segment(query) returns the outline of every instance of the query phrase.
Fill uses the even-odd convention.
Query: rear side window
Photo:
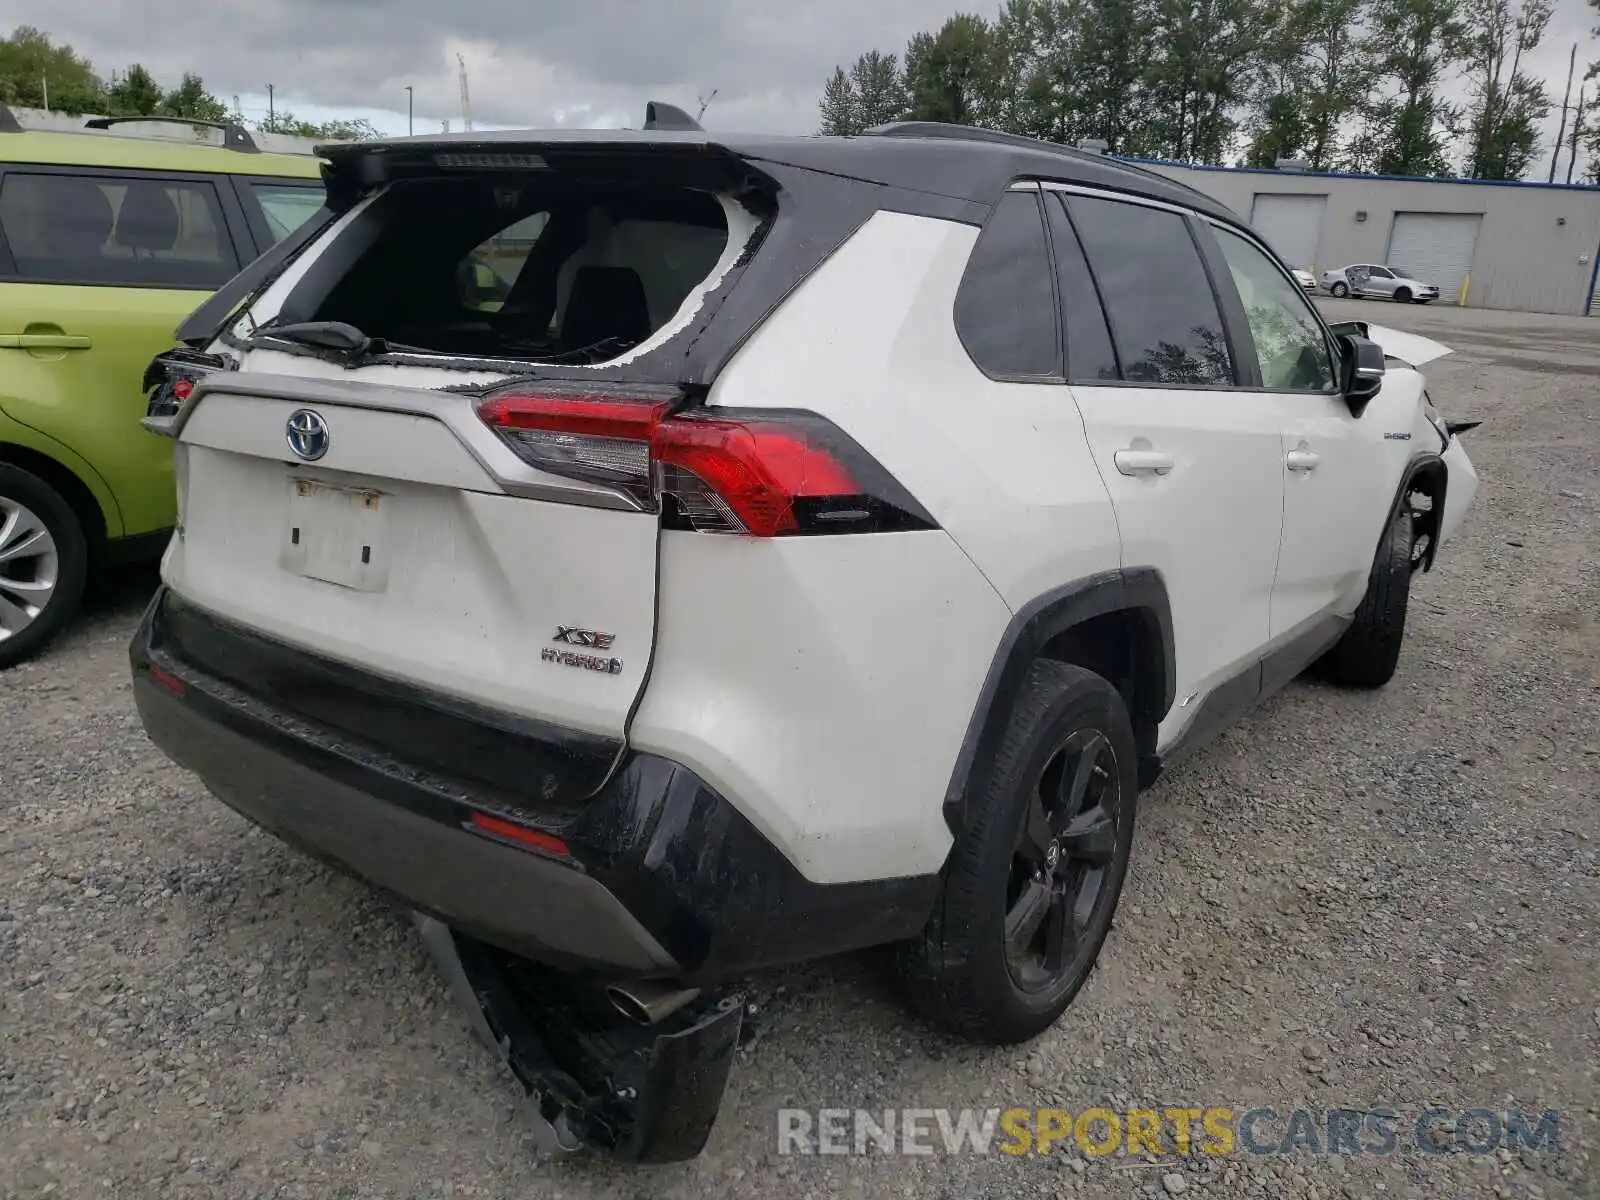
[[[230,278],[240,269],[214,187],[210,182],[96,175],[9,172],[0,181],[0,228],[19,277],[42,282],[124,285],[137,287],[214,289]]]
[[[971,359],[984,373],[999,379],[1061,379],[1061,352],[1050,259],[1036,191],[1005,193],[979,237],[970,258],[954,304],[954,318],[958,334]]]
[[[549,221],[549,212],[537,212],[521,218],[490,236],[465,258],[458,272],[463,306],[486,311],[498,311],[502,306]]]
[[[1045,202],[1056,260],[1058,287],[1066,333],[1067,378],[1070,382],[1093,383],[1119,380],[1118,366],[1101,301],[1078,238],[1067,217],[1063,196],[1059,193],[1047,193]]]
[[[369,224],[350,242],[357,254],[334,273],[324,294],[291,296],[297,319],[343,321],[400,349],[465,356],[591,364],[620,357],[670,323],[693,293],[710,279],[729,241],[729,222],[721,201],[711,193],[675,187],[603,185],[594,189],[536,182],[520,186],[480,179],[445,178],[399,183],[379,198],[365,216]],[[338,239],[322,252],[335,264],[342,252]]]
[[[1235,384],[1234,369],[1217,305],[1208,278],[1184,217],[1175,212],[1134,204],[1073,195],[1066,200],[1104,304],[1125,381],[1193,387],[1226,387]]]
[[[300,186],[251,182],[251,191],[261,208],[274,244],[287,236],[321,210],[324,204],[324,190],[319,186]]]

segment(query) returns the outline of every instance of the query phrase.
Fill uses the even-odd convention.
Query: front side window
[[[1000,200],[973,249],[953,307],[957,332],[972,361],[989,376],[1004,379],[1060,379],[1061,367],[1060,335],[1051,276],[1051,262],[1036,190],[1007,192]]]
[[[20,278],[42,282],[114,285],[159,288],[216,288],[238,272],[239,262],[227,233],[216,191],[210,183],[101,175],[50,174],[10,171],[0,183],[0,228]]]
[[[1219,228],[1215,231],[1247,317],[1264,388],[1287,391],[1331,391],[1334,386],[1334,375],[1325,334],[1299,287],[1293,284],[1259,248],[1238,234]]]
[[[1373,266],[1368,268],[1364,268],[1372,277],[1381,278],[1393,278],[1393,273],[1389,268],[1381,266]]]
[[[1235,382],[1234,368],[1217,303],[1185,217],[1175,212],[1137,204],[1073,195],[1067,203],[1104,304],[1125,381],[1208,388],[1232,386]]]

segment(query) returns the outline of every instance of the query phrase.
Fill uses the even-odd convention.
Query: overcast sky
[[[815,131],[819,89],[834,66],[871,47],[898,52],[913,33],[938,27],[959,0],[564,0],[210,0],[205,5],[158,0],[9,0],[4,21],[38,26],[88,56],[103,75],[139,60],[166,83],[193,69],[225,100],[237,93],[249,116],[266,107],[266,84],[274,85],[277,105],[303,116],[366,115],[387,132],[405,133],[406,85],[414,86],[418,132],[437,130],[442,119],[461,127],[455,55],[466,57],[475,123],[485,126],[639,124],[646,99],[663,99],[695,111],[697,98],[718,90],[704,121],[709,128],[802,133]],[[1585,0],[1561,0],[1534,63],[1559,105],[1571,44],[1579,40],[1579,75],[1600,50],[1590,31],[1600,16]],[[987,12],[998,5],[962,3],[966,9]]]

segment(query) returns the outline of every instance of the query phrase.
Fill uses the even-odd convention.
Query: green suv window
[[[43,282],[214,289],[237,272],[241,264],[226,230],[216,187],[210,182],[170,181],[8,171],[0,188],[0,227],[20,278]]]

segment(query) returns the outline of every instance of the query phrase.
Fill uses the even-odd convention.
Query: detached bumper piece
[[[664,1163],[691,1160],[703,1149],[718,1114],[739,1041],[744,1005],[739,995],[700,996],[649,1025],[622,1017],[599,988],[496,948],[419,914],[416,918],[423,941],[471,1019],[478,1036],[502,1059],[529,1094],[531,1110],[546,1149],[563,1152],[592,1148],[631,1162]]]

